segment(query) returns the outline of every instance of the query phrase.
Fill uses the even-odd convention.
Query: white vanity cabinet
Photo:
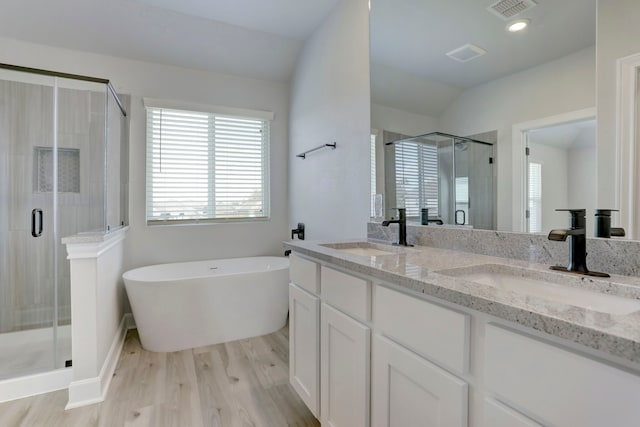
[[[297,392],[324,426],[341,427],[409,427],[418,426],[451,427],[602,427],[640,427],[640,366],[617,360],[605,353],[597,352],[483,313],[427,296],[422,296],[393,284],[368,277],[325,262],[292,255],[290,275],[290,381]]]
[[[294,389],[317,419],[320,416],[320,298],[303,288],[317,290],[319,269],[316,263],[291,255],[290,262],[289,313],[289,372],[290,382]]]
[[[370,330],[367,326],[355,320],[327,304],[323,303],[321,313],[321,422],[323,426],[340,427],[364,427],[369,426]]]
[[[448,370],[460,375],[468,373],[470,322],[469,315],[381,286],[376,286],[374,306],[374,325],[379,333],[374,336],[372,354],[372,426],[383,427],[405,426],[466,427],[468,422],[468,384],[462,379],[446,371]]]
[[[488,392],[499,396],[501,400],[522,410],[544,424],[560,427],[598,427],[602,426],[635,427],[640,426],[640,376],[588,356],[489,322],[485,331],[485,386]]]
[[[311,411],[325,426],[340,427],[368,427],[370,423],[370,328],[366,323],[371,311],[371,282],[292,254],[290,260],[290,327],[290,383]]]
[[[321,296],[322,302],[321,317],[321,422],[323,426],[340,427],[369,427],[370,377],[370,328],[365,322],[369,320],[370,310],[371,282],[326,266],[322,266],[320,275],[321,281]]]

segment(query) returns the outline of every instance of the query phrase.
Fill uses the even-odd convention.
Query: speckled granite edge
[[[482,286],[426,270],[413,277],[403,274],[409,263],[415,264],[420,254],[421,248],[407,249],[407,253],[418,253],[410,256],[402,254],[378,257],[365,257],[348,254],[310,242],[296,242],[285,242],[285,247],[301,254],[401,287],[416,293],[433,297],[552,335],[636,364],[640,364],[640,312],[622,316],[617,316],[513,293]],[[465,255],[466,265],[499,262],[500,259],[479,255]],[[431,249],[430,257],[437,252],[442,252],[442,257],[455,258],[450,250]],[[532,267],[525,262],[513,261],[521,267]]]
[[[452,227],[424,226],[408,224],[407,229],[408,241],[418,245],[460,251],[550,265],[567,265],[569,251],[567,242],[548,241],[547,235],[458,228]],[[629,276],[640,276],[640,241],[616,239],[588,238],[587,243],[587,265],[590,270]],[[385,228],[378,223],[369,222],[368,227],[368,238],[380,241],[389,242],[397,241],[397,224]]]
[[[77,244],[100,243],[105,242],[127,232],[130,226],[124,226],[108,232],[91,232],[79,233],[74,235],[63,237],[61,240],[62,244],[68,245],[69,244]]]

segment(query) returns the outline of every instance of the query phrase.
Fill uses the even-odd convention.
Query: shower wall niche
[[[61,238],[81,233],[104,233],[128,223],[128,164],[121,161],[128,158],[128,129],[125,106],[126,98],[118,98],[107,80],[30,69],[0,64],[0,355],[0,380],[64,367],[71,354],[70,268]]]

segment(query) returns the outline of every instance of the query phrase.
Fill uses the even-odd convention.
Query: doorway
[[[592,213],[595,207],[596,187],[596,108],[589,108],[517,124],[513,126],[512,139],[512,165],[513,169],[512,208],[513,230],[519,232],[532,232],[545,233],[554,228],[565,228],[567,224],[566,214],[554,210],[565,208],[583,208]],[[588,235],[593,235],[593,230],[588,230]]]

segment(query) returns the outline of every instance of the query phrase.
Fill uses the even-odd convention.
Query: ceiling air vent
[[[522,12],[536,6],[536,2],[532,0],[501,0],[491,5],[486,9],[505,20],[509,20]]]
[[[461,62],[466,62],[476,58],[485,54],[487,51],[473,44],[468,44],[464,45],[445,54],[455,60]]]

